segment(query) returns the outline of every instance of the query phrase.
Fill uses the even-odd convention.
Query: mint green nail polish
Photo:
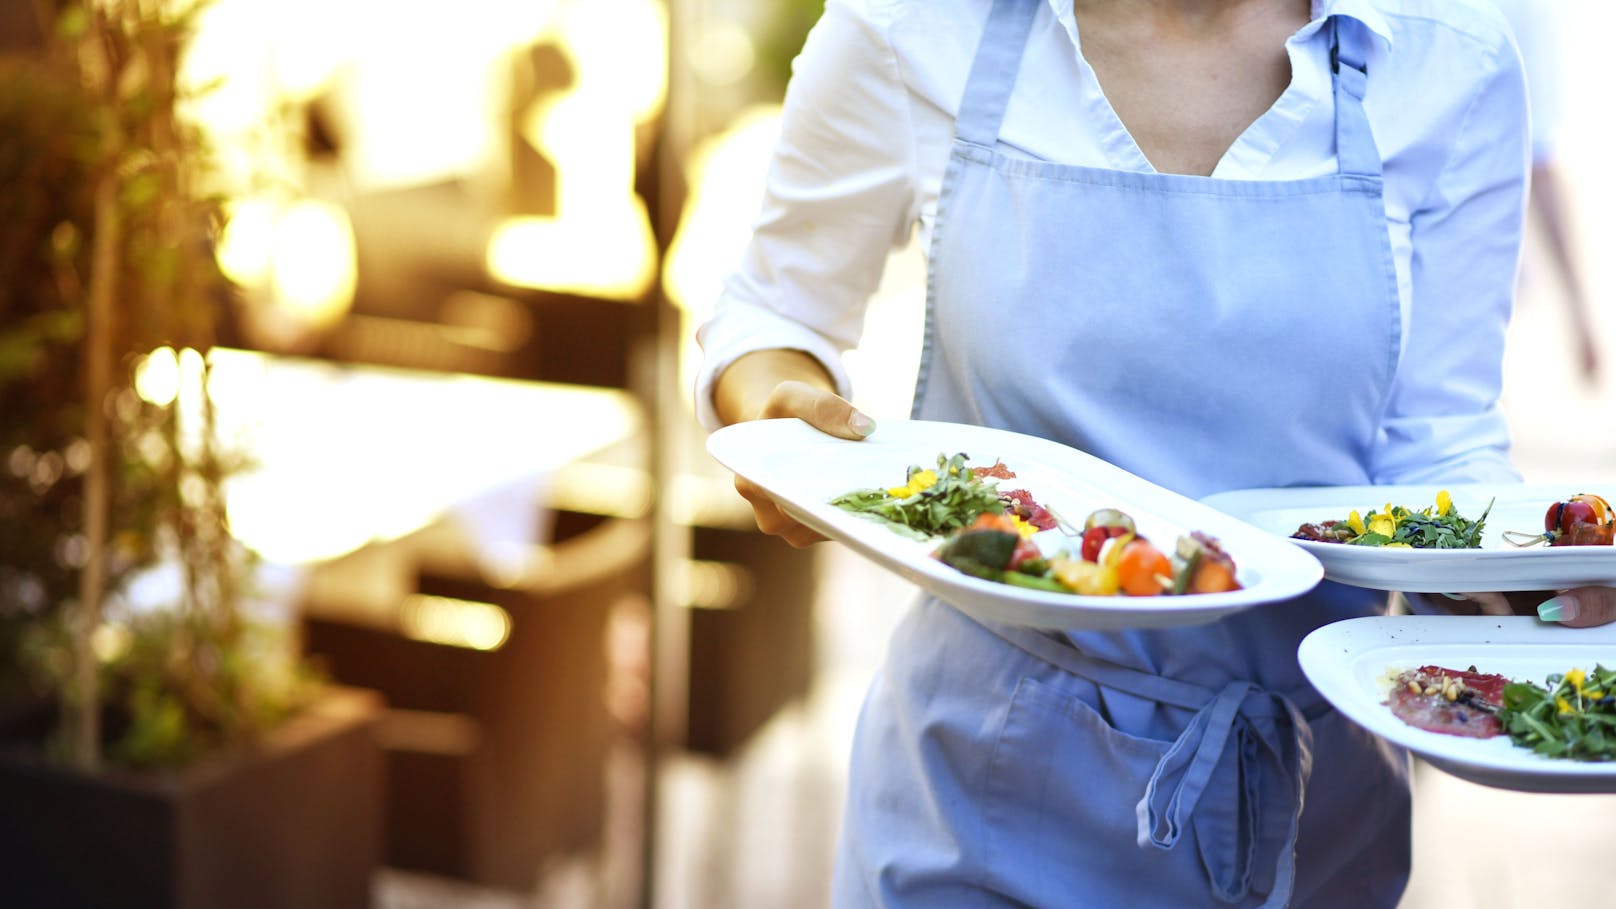
[[[1537,609],[1539,618],[1544,621],[1557,622],[1563,622],[1575,619],[1578,613],[1578,606],[1574,599],[1567,597],[1554,597],[1540,604]]]

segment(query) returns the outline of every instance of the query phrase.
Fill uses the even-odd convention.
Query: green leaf
[[[830,503],[851,512],[873,514],[928,536],[941,536],[970,525],[983,513],[1000,514],[1005,511],[996,486],[979,479],[965,464],[965,454],[939,455],[935,469],[938,479],[931,487],[901,498],[892,497],[884,490],[857,490],[832,499]],[[925,468],[915,465],[906,470],[906,484]]]
[[[1020,538],[1017,534],[994,530],[973,530],[963,532],[951,538],[938,549],[936,555],[944,563],[970,574],[994,579],[1007,568]],[[991,573],[981,573],[983,567]]]

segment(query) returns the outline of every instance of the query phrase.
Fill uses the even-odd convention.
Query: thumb
[[[777,386],[771,393],[761,416],[765,418],[796,417],[825,433],[844,439],[860,440],[869,436],[875,429],[874,421],[843,398],[829,391],[798,381],[786,381]]]
[[[1606,587],[1583,587],[1559,593],[1538,606],[1539,619],[1556,622],[1573,627],[1590,627],[1616,622],[1616,588]]]

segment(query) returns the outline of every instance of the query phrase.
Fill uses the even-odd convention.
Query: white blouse
[[[1366,109],[1384,163],[1386,216],[1403,305],[1403,360],[1387,420],[1404,420],[1399,435],[1430,436],[1434,447],[1452,455],[1456,433],[1502,435],[1497,409],[1502,352],[1522,234],[1529,152],[1526,92],[1519,55],[1501,14],[1482,0],[1313,0],[1312,20],[1287,40],[1292,82],[1273,106],[1238,138],[1215,167],[1213,178],[1295,180],[1335,173],[1333,101],[1326,20],[1333,13],[1353,18],[1368,30]],[[707,322],[697,332],[705,356],[696,381],[697,417],[709,428],[719,425],[710,396],[716,375],[745,352],[775,348],[804,350],[824,363],[845,395],[851,393],[840,355],[858,344],[865,311],[890,251],[917,235],[928,246],[960,96],[992,0],[830,0],[795,64],[754,234]],[[1083,54],[1070,0],[1051,0],[1033,27],[999,138],[1004,153],[1116,170],[1154,171],[1110,106]],[[1410,461],[1380,480],[1414,482],[1422,465]],[[1508,437],[1469,440],[1503,449]]]

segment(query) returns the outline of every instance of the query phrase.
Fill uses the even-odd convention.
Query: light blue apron
[[[977,623],[944,604],[926,599],[901,622],[860,717],[834,887],[837,906],[1219,907],[1223,906],[1394,907],[1406,881],[1409,845],[1406,758],[1335,715],[1305,682],[1294,657],[1300,638],[1318,625],[1384,608],[1373,593],[1326,585],[1302,600],[1250,610],[1213,624],[1183,629],[1064,635]],[[925,344],[913,415],[1013,429],[1081,448],[1191,497],[1243,486],[1368,484],[1367,464],[1396,368],[1402,322],[1382,196],[1381,161],[1361,102],[1367,85],[1358,22],[1333,16],[1326,24],[1333,65],[1338,174],[1280,183],[1124,172],[1009,157],[997,150],[998,133],[1031,28],[1059,28],[1043,0],[996,0],[966,85],[932,239]]]

